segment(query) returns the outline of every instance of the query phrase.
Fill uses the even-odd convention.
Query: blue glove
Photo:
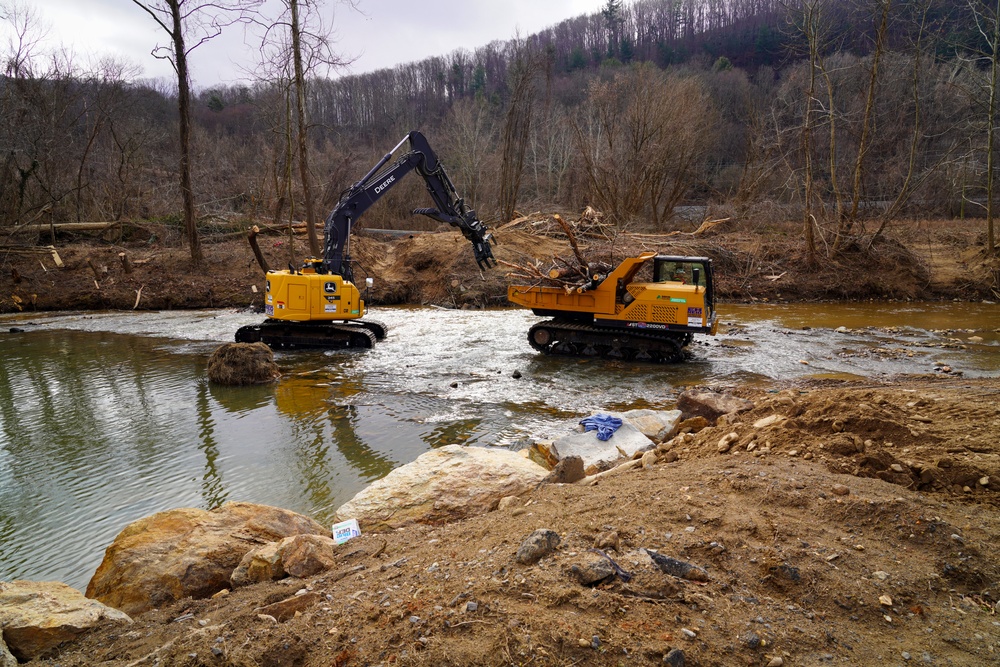
[[[597,438],[602,441],[606,441],[610,439],[614,433],[623,423],[621,419],[614,416],[598,414],[581,420],[579,423],[584,426],[586,432],[597,430]]]

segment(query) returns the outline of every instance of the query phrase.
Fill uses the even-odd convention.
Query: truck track
[[[658,363],[678,363],[685,359],[684,347],[691,341],[692,334],[665,331],[656,333],[631,330],[611,329],[584,323],[554,319],[537,323],[529,329],[527,337],[530,345],[536,350],[547,355],[558,355],[590,357]]]

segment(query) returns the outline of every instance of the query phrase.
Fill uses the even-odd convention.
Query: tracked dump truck
[[[528,332],[528,341],[535,350],[550,355],[588,356],[659,363],[676,363],[686,358],[684,348],[691,343],[696,334],[716,335],[718,323],[715,310],[712,262],[709,258],[664,255],[648,252],[625,260],[605,275],[594,275],[590,283],[573,289],[538,285],[513,285],[508,288],[508,299],[511,303],[529,308],[537,315],[550,318],[533,325]]]

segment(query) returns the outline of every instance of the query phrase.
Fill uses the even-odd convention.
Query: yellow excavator
[[[715,309],[712,262],[709,258],[666,255],[647,252],[625,260],[607,274],[593,273],[590,283],[573,288],[536,285],[513,285],[508,288],[508,301],[529,308],[537,315],[553,318],[534,324],[528,331],[528,341],[535,350],[550,355],[590,356],[661,363],[679,362],[685,358],[684,348],[692,342],[695,334],[715,335],[719,326]]]
[[[393,187],[407,174],[415,170],[423,179],[436,208],[420,208],[412,211],[459,228],[472,245],[476,261],[481,269],[495,265],[491,247],[492,239],[485,226],[459,196],[436,155],[421,132],[411,131],[361,179],[344,192],[324,223],[324,258],[307,258],[301,268],[266,272],[265,313],[268,318],[262,323],[241,327],[235,334],[236,342],[263,342],[274,348],[370,348],[386,337],[387,329],[383,323],[363,318],[367,312],[366,302],[355,285],[349,247],[352,227],[366,210]],[[393,155],[408,141],[410,150],[386,167]],[[365,282],[369,288],[373,282],[369,277]]]

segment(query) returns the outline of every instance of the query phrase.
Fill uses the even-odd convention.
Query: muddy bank
[[[813,267],[805,262],[795,226],[766,228],[720,225],[702,235],[621,234],[614,239],[583,237],[583,252],[615,258],[650,250],[676,254],[705,255],[715,259],[718,299],[725,301],[777,301],[891,299],[952,299],[975,300],[1000,298],[1000,260],[984,260],[981,232],[975,222],[935,221],[921,223],[924,233],[907,238],[906,245],[891,238],[870,252],[855,249],[835,260],[822,260]],[[235,307],[262,307],[263,275],[243,234],[237,232],[204,239],[205,265],[193,268],[187,251],[169,234],[146,225],[127,234],[101,238],[59,238],[56,248],[62,268],[50,253],[0,249],[0,312],[79,309],[167,309]],[[473,260],[471,248],[458,232],[445,231],[395,238],[356,234],[352,247],[358,277],[372,276],[375,281],[370,304],[430,304],[448,307],[505,306],[509,267],[480,271]],[[498,259],[518,265],[573,254],[565,238],[514,228],[497,231],[494,252]],[[272,233],[259,236],[262,251],[270,267],[285,267],[293,258],[296,266],[307,254],[305,238]],[[10,239],[17,246],[37,246],[37,239]]]
[[[997,634],[1000,560],[993,546],[1000,535],[997,487],[1000,453],[990,436],[1000,425],[997,381],[912,378],[884,383],[813,383],[735,392],[754,403],[755,408],[673,442],[653,467],[622,472],[590,486],[543,484],[511,506],[449,525],[413,527],[355,538],[342,547],[335,570],[309,578],[254,585],[214,599],[185,601],[138,616],[133,627],[93,633],[62,650],[56,659],[63,666],[151,664],[192,665],[652,665],[667,664],[701,665],[890,664],[987,664],[1000,656]],[[516,551],[526,536],[539,527],[557,532],[562,541],[555,553],[530,566],[517,562]],[[629,575],[583,584],[578,572],[597,545]],[[652,565],[646,549],[703,568],[707,582],[673,577]],[[276,622],[259,609],[302,592],[312,594],[301,612]]]

